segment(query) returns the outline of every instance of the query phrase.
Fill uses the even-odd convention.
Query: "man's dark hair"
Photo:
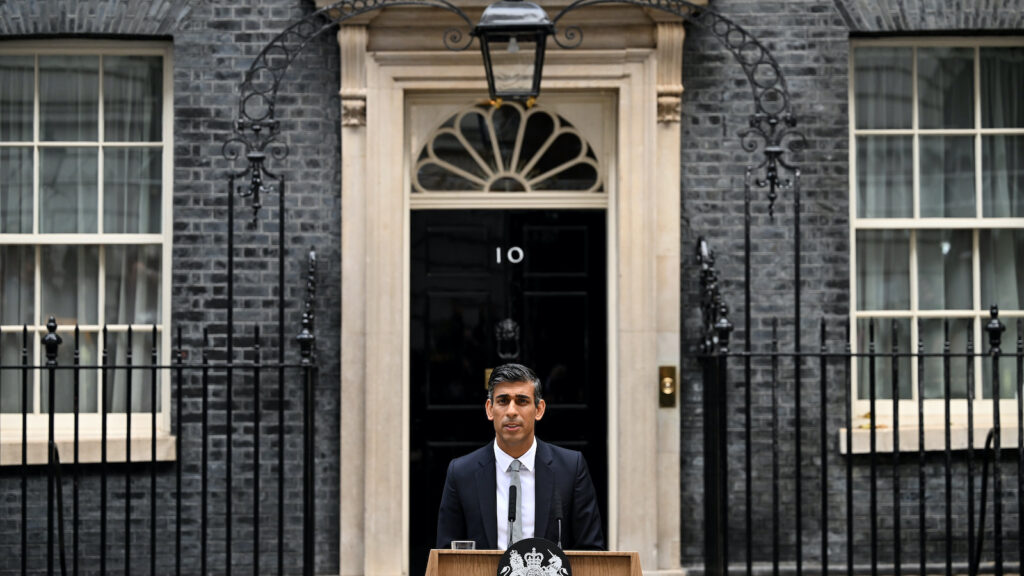
[[[513,363],[508,363],[493,369],[488,380],[487,387],[487,399],[493,401],[493,395],[495,387],[499,384],[504,383],[528,383],[533,385],[534,389],[534,393],[535,405],[539,405],[539,403],[542,398],[542,388],[540,379],[537,376],[530,368],[521,364]]]

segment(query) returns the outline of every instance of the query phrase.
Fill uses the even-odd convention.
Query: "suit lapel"
[[[495,462],[492,441],[491,450],[486,450],[486,455],[478,461],[479,467],[475,477],[482,520],[489,545],[484,548],[498,549],[497,540],[496,486]]]
[[[535,537],[547,538],[551,502],[554,485],[553,471],[551,466],[553,459],[548,445],[538,440],[537,451],[535,463],[536,472],[535,477]]]

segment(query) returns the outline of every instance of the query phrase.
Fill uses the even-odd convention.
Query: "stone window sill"
[[[18,436],[10,438],[11,434],[7,434],[0,441],[0,466],[18,466],[22,464],[22,445],[19,432]],[[84,464],[100,463],[102,457],[101,450],[103,440],[98,436],[84,436],[79,437],[78,462]],[[27,451],[27,465],[45,465],[47,461],[47,437],[29,434]],[[176,460],[176,436],[158,433],[156,439],[156,462],[171,462]],[[153,462],[151,437],[148,435],[131,438],[131,462]],[[107,463],[124,463],[126,459],[126,440],[124,436],[116,437],[112,435],[106,439]],[[60,459],[62,465],[72,464],[74,460],[74,437],[62,435],[57,435],[56,442]]]
[[[933,425],[926,422],[924,429],[924,447],[927,452],[945,451],[945,424],[938,423]],[[919,452],[919,431],[916,422],[912,425],[899,427],[899,452]],[[876,424],[876,453],[892,453],[894,449],[894,435],[892,427],[887,424]],[[866,425],[852,430],[852,454],[869,454],[871,434],[870,427]],[[950,427],[950,450],[965,451],[968,446],[968,428],[965,424],[953,423]],[[1018,444],[1018,428],[1015,423],[1001,426],[1001,441],[1000,445],[1002,449],[1016,449]],[[992,427],[990,423],[975,423],[972,443],[976,450],[984,449],[986,438]],[[847,428],[841,428],[838,434],[840,454],[848,454],[846,442]]]

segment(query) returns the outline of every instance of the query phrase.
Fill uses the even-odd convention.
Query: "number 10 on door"
[[[525,255],[523,250],[519,246],[514,246],[509,248],[505,251],[504,258],[513,264],[517,264],[523,261]],[[497,264],[502,264],[503,262],[503,252],[501,247],[496,247],[495,250]]]

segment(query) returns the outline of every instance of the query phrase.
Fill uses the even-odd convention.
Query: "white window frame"
[[[97,233],[40,233],[38,216],[40,187],[39,150],[44,147],[65,146],[70,143],[40,141],[38,84],[34,92],[33,138],[31,142],[0,142],[0,147],[33,147],[33,232],[25,234],[0,234],[0,245],[35,245],[34,312],[36,324],[29,326],[29,364],[38,365],[45,352],[40,340],[47,332],[45,318],[41,309],[40,247],[47,245],[156,245],[161,247],[160,322],[157,326],[160,365],[169,365],[171,358],[171,271],[173,228],[173,49],[169,42],[48,40],[44,41],[21,41],[0,44],[0,56],[36,56],[35,83],[39,76],[39,56],[68,54],[98,56],[102,75],[102,59],[107,56],[159,56],[163,58],[162,140],[157,142],[117,142],[116,148],[139,147],[147,148],[162,147],[161,232],[156,234],[103,233],[103,151],[104,145],[103,82],[100,76],[98,99],[98,139],[93,142],[73,142],[74,147],[94,146],[98,149]],[[45,463],[49,418],[41,404],[41,387],[45,385],[44,370],[33,369],[30,379],[34,407],[27,417],[28,464]],[[160,410],[157,415],[158,460],[174,460],[174,440],[171,434],[171,372],[163,369],[159,374]],[[22,413],[2,413],[0,417],[0,465],[22,464]],[[94,412],[79,414],[79,461],[99,462],[102,414]],[[151,459],[152,418],[149,412],[131,412],[132,461],[147,461]],[[125,461],[126,413],[107,413],[108,462]],[[75,430],[73,413],[59,413],[54,416],[55,434],[63,463],[71,460]],[[96,358],[99,365],[103,344],[105,282],[103,250],[100,250],[97,323],[79,326],[81,332],[96,332]],[[74,346],[74,325],[58,326],[64,351]],[[132,331],[142,337],[152,332],[152,324],[131,326]],[[0,329],[4,334],[15,333],[21,338],[22,326],[2,325]],[[106,325],[109,333],[127,333],[129,325]],[[21,356],[15,358],[3,357],[4,366],[21,363]],[[98,398],[102,398],[102,381],[97,367],[96,372]],[[135,370],[134,377],[149,378],[149,370]],[[135,364],[150,364],[149,354],[136,360]]]
[[[858,352],[858,320],[876,319],[876,343],[882,330],[890,330],[889,319],[909,319],[911,349],[899,351],[917,353],[918,331],[917,320],[931,318],[972,318],[975,352],[988,351],[988,337],[984,329],[989,317],[987,305],[981,302],[979,231],[985,229],[1024,228],[1024,218],[920,218],[920,165],[919,144],[921,135],[968,135],[974,137],[976,214],[982,214],[983,188],[982,136],[995,134],[1024,135],[1024,129],[981,128],[980,48],[1024,46],[1024,38],[930,38],[918,39],[852,40],[849,56],[849,174],[850,196],[849,210],[851,342],[852,351]],[[911,129],[856,129],[855,50],[864,47],[911,48],[913,53],[912,83],[913,115]],[[913,218],[860,218],[857,213],[857,136],[900,135],[913,137]],[[974,94],[973,127],[968,129],[920,129],[918,119],[917,50],[926,47],[968,47],[974,50]],[[973,231],[972,271],[973,301],[971,310],[919,310],[916,231],[927,229],[965,229]],[[909,246],[910,260],[909,268],[910,310],[857,310],[857,232],[861,230],[887,230],[910,230]],[[980,357],[974,360],[975,378],[974,414],[976,428],[986,428],[992,425],[992,398],[982,398],[983,364]],[[900,428],[918,428],[917,361],[910,363],[912,397],[899,400]],[[852,362],[851,387],[854,428],[867,428],[870,400],[858,398],[858,368],[856,359]],[[925,399],[925,427],[941,435],[945,426],[945,403],[943,399]],[[967,399],[953,399],[950,407],[952,428],[966,429]],[[1004,428],[1016,428],[1016,398],[1000,400],[1000,414]],[[876,398],[876,425],[890,425],[893,417],[893,400]],[[1000,310],[1000,319],[1009,325],[1024,317],[1023,310]],[[910,442],[902,441],[904,449],[916,449],[916,432]],[[1003,349],[1012,351],[1016,344],[1004,338]],[[984,433],[975,435],[975,443],[979,445],[985,441]],[[1017,436],[1004,434],[1004,447]],[[931,439],[926,439],[927,449],[939,448]],[[890,430],[886,435],[888,445],[892,443]],[[876,348],[877,353],[884,354],[890,351]]]

